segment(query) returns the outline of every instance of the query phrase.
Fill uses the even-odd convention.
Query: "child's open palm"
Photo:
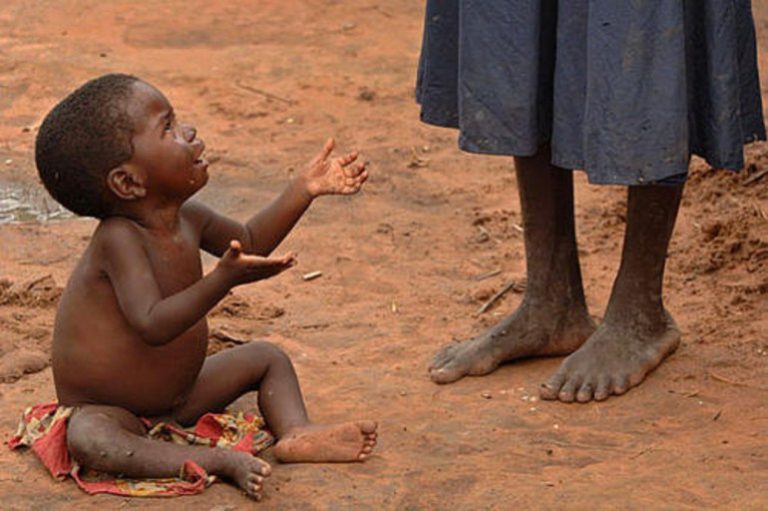
[[[229,247],[219,260],[218,269],[225,272],[233,285],[238,285],[265,279],[272,277],[296,265],[296,257],[293,253],[280,257],[265,257],[243,253],[241,243],[237,240],[232,240]]]
[[[331,158],[330,156],[335,146],[335,142],[332,137],[325,144],[321,151],[310,163],[304,175],[306,179],[308,191],[312,197],[329,194],[351,195],[358,192],[368,176],[365,163],[357,162],[358,152],[354,151],[338,157]]]

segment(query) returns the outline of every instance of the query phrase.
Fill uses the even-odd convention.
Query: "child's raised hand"
[[[341,156],[331,158],[331,154],[335,146],[335,142],[332,137],[325,144],[322,150],[310,163],[303,176],[306,181],[307,190],[313,198],[321,195],[332,194],[350,195],[358,192],[368,176],[365,163],[357,162],[358,152],[354,151]]]
[[[217,269],[224,272],[231,281],[233,286],[270,278],[294,266],[297,262],[295,254],[291,253],[281,257],[265,257],[247,254],[243,254],[241,245],[238,240],[232,240],[229,247],[219,260]]]

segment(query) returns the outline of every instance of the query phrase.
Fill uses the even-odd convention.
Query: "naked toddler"
[[[309,420],[293,366],[284,351],[269,342],[253,342],[206,357],[208,338],[206,315],[233,287],[271,277],[294,266],[295,255],[269,257],[316,197],[328,194],[356,194],[368,176],[365,164],[357,162],[357,152],[332,158],[333,140],[327,142],[318,156],[287,187],[277,199],[242,225],[190,199],[208,180],[205,146],[193,127],[177,121],[172,106],[158,89],[132,76],[112,73],[88,82],[59,103],[42,123],[36,142],[36,163],[43,182],[55,199],[75,213],[100,219],[99,223],[62,296],[55,323],[52,364],[59,405],[77,407],[68,424],[67,443],[70,453],[82,466],[135,478],[176,476],[187,459],[209,472],[233,481],[252,497],[260,499],[263,479],[270,474],[269,464],[250,454],[215,448],[179,445],[145,438],[146,429],[139,417],[165,418],[183,425],[193,424],[205,412],[220,411],[244,393],[258,389],[259,411],[278,440],[273,452],[281,462],[318,462],[361,461],[370,455],[376,441],[376,423],[366,420],[327,425],[315,424]],[[221,258],[215,268],[204,276],[199,249]]]

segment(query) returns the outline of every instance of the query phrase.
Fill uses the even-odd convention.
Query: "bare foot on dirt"
[[[680,339],[680,332],[671,316],[667,312],[666,321],[656,334],[639,334],[638,329],[615,321],[602,323],[595,332],[580,349],[565,359],[558,370],[540,389],[541,398],[551,400],[587,402],[592,400],[601,401],[606,399],[611,395],[620,395],[638,384],[669,355],[677,349]]]
[[[372,421],[356,421],[347,423],[324,425],[310,425],[294,429],[283,436],[274,448],[274,453],[277,459],[285,463],[300,462],[342,462],[363,461],[369,457],[376,443],[377,435],[377,424]]]
[[[263,484],[264,479],[271,474],[271,468],[269,464],[261,459],[255,456],[245,452],[231,451],[222,449],[222,454],[226,453],[222,461],[223,468],[219,472],[225,475],[234,482],[250,497],[256,500],[261,500],[262,496]]]
[[[595,326],[585,310],[576,307],[559,312],[553,307],[528,305],[524,302],[516,311],[488,330],[470,340],[446,346],[436,353],[429,368],[430,377],[434,382],[442,384],[453,382],[467,375],[476,376],[488,374],[496,369],[500,364],[521,358],[535,356],[553,356],[569,354],[578,349],[594,331]]]

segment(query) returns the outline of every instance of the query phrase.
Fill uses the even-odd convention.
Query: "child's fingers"
[[[364,163],[357,163],[357,164],[344,167],[345,176],[350,177],[355,177],[361,174],[365,170],[366,164]]]
[[[363,184],[366,180],[368,176],[367,173],[363,173],[355,178],[347,178],[345,182],[344,187],[341,193],[346,194],[354,194],[358,192],[361,188]]]
[[[318,155],[312,160],[311,164],[315,165],[327,159],[335,148],[335,142],[334,138],[329,138],[325,143],[322,149]]]
[[[296,253],[292,252],[291,252],[282,258],[285,265],[289,267],[297,264],[297,257]]]
[[[231,239],[229,246],[229,250],[232,256],[234,257],[238,257],[242,250],[242,248],[241,244],[239,240],[233,239],[232,241]]]
[[[357,159],[359,155],[359,151],[353,151],[338,158],[339,163],[344,167],[345,167],[353,162]]]
[[[362,169],[359,174],[356,175],[352,177],[348,177],[346,181],[349,184],[361,184],[367,180],[369,174],[368,173],[366,169]]]
[[[365,179],[361,179],[360,175],[359,177],[351,178],[347,178],[345,181],[345,187],[349,188],[350,187],[357,187],[361,186]]]
[[[297,258],[295,253],[290,253],[281,257],[265,257],[253,255],[242,255],[241,260],[250,268],[255,270],[273,267],[290,267],[296,264]]]

